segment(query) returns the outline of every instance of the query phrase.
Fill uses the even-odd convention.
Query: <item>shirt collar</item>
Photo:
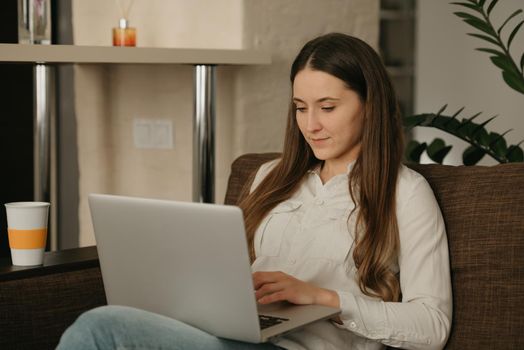
[[[313,174],[320,176],[320,172],[322,164],[323,163],[318,163],[314,168],[307,171],[308,173]],[[349,175],[354,166],[356,159],[355,159],[348,164],[346,170],[346,175]]]

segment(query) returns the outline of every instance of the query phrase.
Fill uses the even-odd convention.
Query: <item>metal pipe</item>
[[[54,67],[43,64],[36,64],[34,67],[34,168],[34,200],[51,202],[51,134],[55,135],[54,125],[55,101],[55,92]],[[49,246],[52,250],[56,250],[57,237],[56,228],[51,219],[49,233]],[[53,218],[54,212],[56,207],[56,203],[52,203],[50,217]]]
[[[195,65],[194,72],[195,75],[194,92],[193,159],[193,201],[197,202],[214,203],[215,152],[215,66],[209,65]]]

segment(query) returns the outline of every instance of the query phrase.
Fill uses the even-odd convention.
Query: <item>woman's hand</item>
[[[282,272],[254,272],[253,278],[256,300],[262,304],[267,304],[279,301],[287,301],[294,304],[316,304],[340,308],[340,303],[338,294],[334,291],[318,287],[295,278]]]

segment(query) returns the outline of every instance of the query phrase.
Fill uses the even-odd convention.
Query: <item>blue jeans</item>
[[[263,350],[280,349],[279,347],[270,343],[254,344],[219,338],[182,322],[157,314],[129,307],[119,306],[105,306],[90,310],[81,315],[63,334],[56,350],[71,349],[77,350],[98,349],[138,350],[149,349],[164,349],[183,350],[216,349],[220,350],[241,349]]]

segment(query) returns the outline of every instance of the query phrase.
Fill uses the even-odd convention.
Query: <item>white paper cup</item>
[[[48,214],[50,203],[44,202],[15,202],[6,204],[9,244],[11,250],[12,264],[18,266],[24,266],[43,265],[44,253],[47,237]]]

